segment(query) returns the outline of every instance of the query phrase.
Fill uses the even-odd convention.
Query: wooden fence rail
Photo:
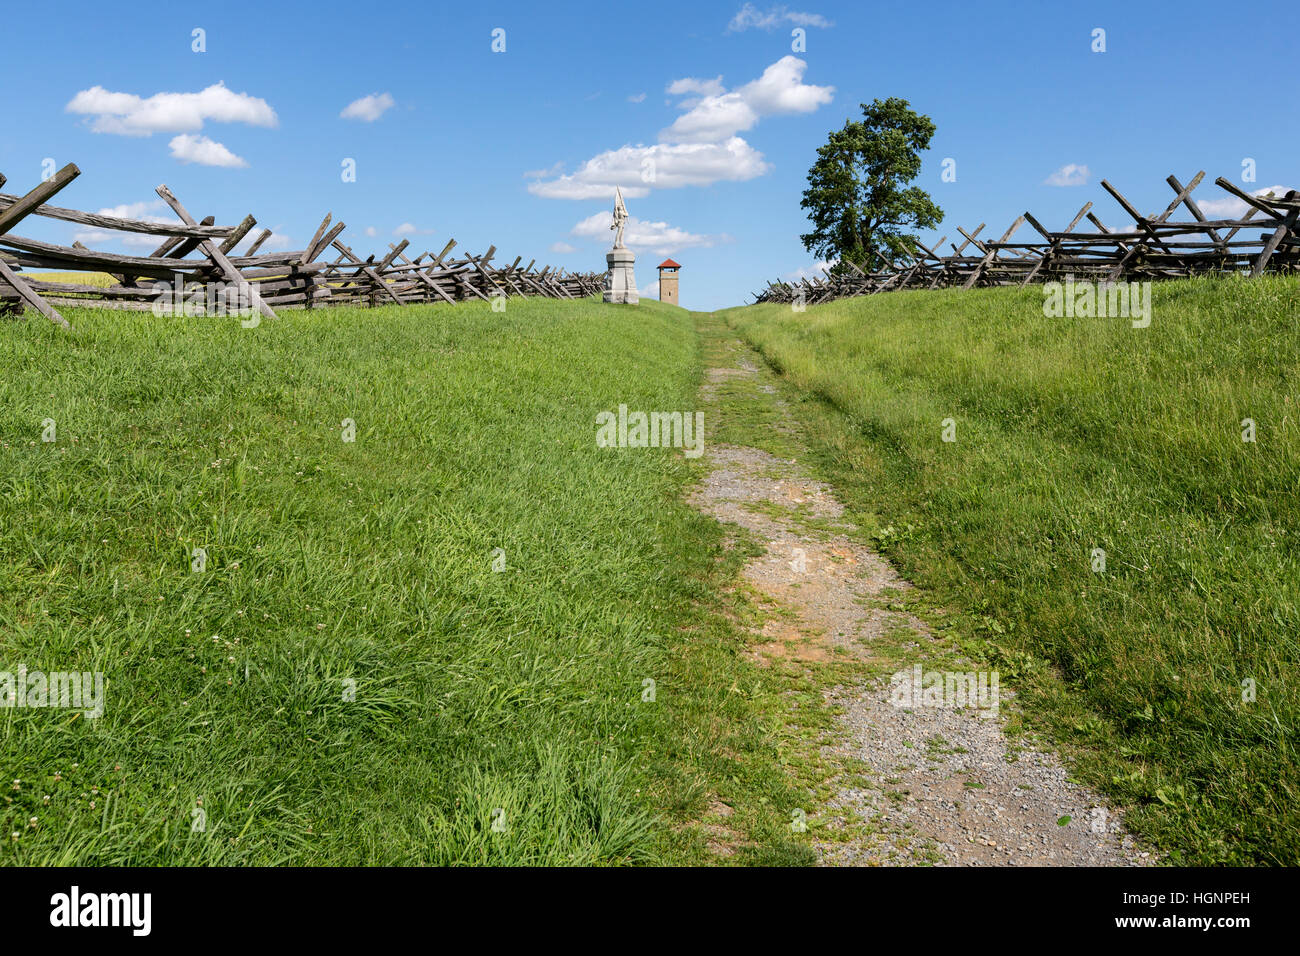
[[[1123,282],[1159,280],[1205,274],[1242,274],[1254,277],[1267,272],[1300,272],[1300,196],[1294,189],[1281,196],[1248,194],[1220,176],[1214,183],[1247,207],[1239,218],[1208,220],[1191,195],[1206,175],[1200,171],[1184,186],[1173,174],[1166,179],[1175,196],[1159,215],[1143,216],[1111,183],[1102,179],[1102,188],[1115,200],[1133,225],[1118,230],[1104,225],[1087,202],[1063,231],[1049,231],[1030,212],[1024,212],[996,242],[979,239],[985,223],[970,232],[957,228],[963,239],[960,245],[950,243],[951,255],[940,254],[947,236],[930,248],[917,241],[907,263],[890,262],[888,268],[869,273],[846,261],[817,277],[796,282],[774,281],[754,296],[757,302],[815,304],[836,299],[904,289],[969,288],[1040,283],[1073,277],[1077,281]],[[1013,237],[1027,223],[1037,237],[1015,242]],[[1170,217],[1182,207],[1192,218],[1170,222]],[[1096,231],[1075,231],[1085,217]],[[1242,232],[1259,228],[1264,230],[1254,237]]]
[[[410,259],[408,239],[391,246],[386,256],[362,258],[340,239],[346,225],[327,214],[304,250],[258,254],[272,232],[262,229],[242,255],[234,250],[257,226],[252,214],[233,226],[216,226],[211,215],[198,222],[165,184],[156,191],[180,220],[172,225],[82,212],[48,203],[81,174],[76,164],[70,164],[22,196],[0,192],[0,314],[20,313],[31,307],[65,329],[72,329],[56,305],[90,305],[123,309],[188,308],[207,311],[236,307],[274,319],[276,308],[312,308],[327,305],[404,305],[528,295],[572,300],[601,292],[603,273],[569,273],[547,266],[536,270],[534,261],[520,269],[521,256],[507,266],[493,265],[495,246],[482,255],[447,258],[457,244],[453,239],[436,255],[427,251]],[[147,257],[90,250],[79,242],[67,247],[21,237],[12,230],[31,215],[97,228],[156,237],[160,243]],[[95,275],[80,281],[55,280],[28,274],[27,270]],[[331,250],[339,255],[331,263],[321,260]],[[0,189],[7,179],[0,173]]]

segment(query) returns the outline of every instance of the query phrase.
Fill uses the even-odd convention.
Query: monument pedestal
[[[604,302],[622,304],[639,304],[639,297],[635,283],[634,266],[635,256],[629,249],[612,249],[606,256],[609,271],[603,298]]]

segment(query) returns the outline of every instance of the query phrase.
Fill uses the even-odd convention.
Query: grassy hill
[[[681,502],[703,465],[674,450],[597,448],[598,411],[696,409],[703,356],[692,316],[673,307],[512,300],[503,315],[482,306],[318,310],[243,329],[238,322],[72,308],[73,335],[38,320],[0,325],[0,671],[101,671],[107,699],[98,719],[72,709],[0,708],[0,771],[6,783],[0,862],[34,864],[670,863],[711,861],[722,839],[732,862],[808,862],[807,837],[791,838],[788,808],[806,805],[827,715],[821,686],[751,663],[741,628],[758,613],[733,586],[747,546],[724,548],[720,529]],[[1149,329],[1118,319],[1046,319],[1041,289],[892,294],[810,308],[759,306],[720,313],[780,370],[821,469],[933,603],[961,645],[1000,668],[1031,722],[1061,741],[1080,776],[1132,808],[1128,822],[1182,863],[1300,862],[1300,779],[1295,760],[1300,613],[1297,283],[1275,279],[1157,284]],[[708,441],[727,440],[738,426],[725,415],[707,423]],[[723,806],[727,832],[699,822]]]
[[[1129,821],[1181,861],[1199,863],[1300,863],[1300,773],[1296,754],[1300,707],[1300,289],[1293,279],[1197,280],[1155,285],[1152,326],[1135,329],[1127,319],[1045,318],[1042,289],[901,293],[837,302],[795,313],[787,306],[758,306],[721,313],[803,393],[825,471],[855,506],[878,516],[877,540],[935,599],[962,610],[961,636],[1024,687],[1057,736],[1073,744],[1081,773],[1135,808]],[[1104,551],[1105,571],[1094,570],[1095,548]],[[949,418],[956,441],[941,440]]]
[[[27,864],[622,863],[698,859],[702,842],[683,830],[708,796],[703,779],[751,775],[754,800],[775,800],[786,785],[757,740],[746,698],[734,694],[735,662],[724,624],[707,609],[720,532],[679,501],[694,466],[674,450],[597,449],[595,414],[604,409],[692,409],[699,375],[694,332],[687,312],[647,302],[634,312],[597,303],[512,300],[503,315],[478,305],[289,313],[252,331],[232,319],[185,319],[73,309],[74,336],[35,320],[0,327],[0,669],[102,671],[106,681],[103,717],[55,709],[0,709],[0,766],[5,780],[3,861]],[[783,853],[782,813],[754,840]],[[720,753],[743,749],[752,757],[739,772]],[[54,442],[41,441],[45,419],[55,422]],[[688,630],[697,661],[682,663]],[[202,572],[192,569],[196,547],[207,552]]]

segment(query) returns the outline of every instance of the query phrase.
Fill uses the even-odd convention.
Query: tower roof
[[[658,269],[671,268],[681,268],[680,264],[670,258],[665,260],[657,267]]]

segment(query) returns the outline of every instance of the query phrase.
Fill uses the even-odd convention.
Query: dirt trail
[[[751,447],[715,445],[705,449],[711,472],[692,493],[692,505],[720,521],[745,527],[766,549],[743,570],[746,581],[785,613],[772,616],[755,639],[754,656],[761,662],[779,658],[814,667],[837,656],[836,647],[881,670],[883,660],[873,652],[873,643],[893,649],[885,677],[831,690],[826,705],[839,708],[839,741],[822,751],[832,766],[846,768],[834,782],[835,796],[815,813],[829,820],[816,845],[822,865],[1142,865],[1151,863],[1101,797],[1072,782],[1057,756],[1005,736],[1004,728],[1014,695],[1002,687],[996,707],[895,706],[887,674],[919,664],[928,675],[937,642],[924,623],[903,609],[897,598],[910,587],[883,557],[849,536],[854,531],[832,489],[812,479],[800,464]],[[722,383],[751,380],[781,414],[779,430],[796,437],[799,428],[771,385],[762,383],[755,355],[740,347],[731,350],[735,365],[710,369],[700,397],[707,420]]]

